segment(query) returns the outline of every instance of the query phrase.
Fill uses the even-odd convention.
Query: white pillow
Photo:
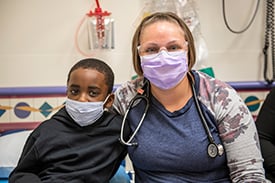
[[[2,136],[0,136],[0,167],[14,167],[16,166],[21,154],[25,143],[32,130],[24,130],[26,131],[21,131],[9,134]]]

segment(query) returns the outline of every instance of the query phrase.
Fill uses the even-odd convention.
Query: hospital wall
[[[89,0],[23,0],[0,0],[0,124],[13,123],[13,124],[33,122],[40,122],[49,118],[65,101],[65,90],[67,74],[72,65],[85,56],[76,50],[75,38],[77,37],[79,47],[83,51],[106,61],[113,69],[115,73],[115,84],[117,85],[131,79],[134,74],[131,59],[131,39],[137,24],[140,20],[143,11],[146,7],[146,0],[99,0],[102,9],[110,12],[114,22],[115,33],[114,31],[115,49],[93,51],[89,50],[86,24],[80,24],[87,13],[95,8],[95,1]],[[227,82],[238,82],[263,81],[263,57],[262,50],[264,43],[265,1],[261,1],[257,14],[250,28],[242,34],[234,34],[226,28],[222,14],[222,0],[194,0],[199,19],[201,35],[206,44],[208,56],[202,65],[213,68],[215,77]],[[226,1],[226,13],[229,24],[234,30],[240,30],[247,26],[255,10],[256,1],[246,0],[242,1],[232,0]],[[239,91],[242,98],[249,103],[253,99],[255,104],[252,105],[251,112],[256,115],[268,90],[261,90]],[[26,87],[34,93],[19,92]],[[54,94],[55,87],[60,89]],[[79,35],[75,34],[79,26]],[[41,90],[43,94],[35,92]],[[14,90],[18,94],[11,94]]]
[[[95,4],[93,0],[23,0],[0,0],[0,87],[41,86],[64,86],[69,68],[78,60],[85,57],[76,50],[75,43],[75,34],[81,20],[91,9],[94,10]],[[260,1],[260,6],[255,19],[249,29],[245,32],[241,34],[233,34],[226,28],[222,14],[222,0],[195,0],[197,11],[199,18],[201,34],[206,43],[208,55],[204,65],[213,67],[216,78],[226,81],[254,81],[263,80],[263,57],[262,50],[264,43],[265,9],[264,1]],[[131,55],[131,39],[138,21],[147,1],[143,0],[99,0],[103,10],[111,11],[114,22],[115,32],[114,36],[115,44],[115,49],[111,50],[101,50],[97,52],[91,52],[94,56],[105,60],[114,70],[116,78],[115,81],[118,84],[130,79],[134,73],[132,68]],[[246,0],[242,1],[234,0],[226,1],[226,13],[229,24],[234,29],[239,30],[245,28],[251,18],[256,6],[256,1]],[[78,38],[80,48],[85,51],[89,52],[86,31],[87,27],[83,23]]]

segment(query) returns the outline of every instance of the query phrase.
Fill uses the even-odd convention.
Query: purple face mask
[[[143,70],[144,77],[145,77],[153,84],[159,88],[165,90],[170,89],[176,86],[184,77],[188,71],[187,51],[169,52],[163,50],[156,54],[152,55],[140,56],[141,62],[141,66]]]

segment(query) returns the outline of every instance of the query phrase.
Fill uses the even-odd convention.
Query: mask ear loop
[[[104,106],[105,104],[108,100],[110,96],[110,95],[109,93],[103,102]]]
[[[106,104],[108,100],[111,95],[112,94],[108,94],[104,101],[103,102],[103,106],[102,104],[104,111],[108,111],[108,108],[104,107]]]
[[[212,158],[214,158],[219,155],[220,156],[222,156],[224,152],[224,149],[222,145],[220,144],[216,144],[212,135],[210,131],[203,113],[202,113],[195,90],[194,84],[194,80],[190,72],[188,72],[188,78],[190,82],[194,99],[196,106],[197,109],[204,127],[204,128],[206,132],[210,143],[208,144],[207,151],[208,155]]]

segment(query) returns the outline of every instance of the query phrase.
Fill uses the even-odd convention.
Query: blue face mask
[[[109,96],[108,94],[108,97],[104,100],[106,101],[94,102],[80,102],[75,100],[67,99],[65,105],[67,111],[71,118],[78,124],[83,127],[83,126],[87,126],[92,124],[98,120],[103,114],[104,110],[104,105],[107,100],[108,100]]]
[[[141,62],[141,66],[143,70],[144,77],[145,77],[153,84],[159,88],[165,90],[170,89],[176,86],[184,77],[188,71],[188,68],[187,51],[169,52],[163,50],[156,54],[152,55],[140,56]]]

